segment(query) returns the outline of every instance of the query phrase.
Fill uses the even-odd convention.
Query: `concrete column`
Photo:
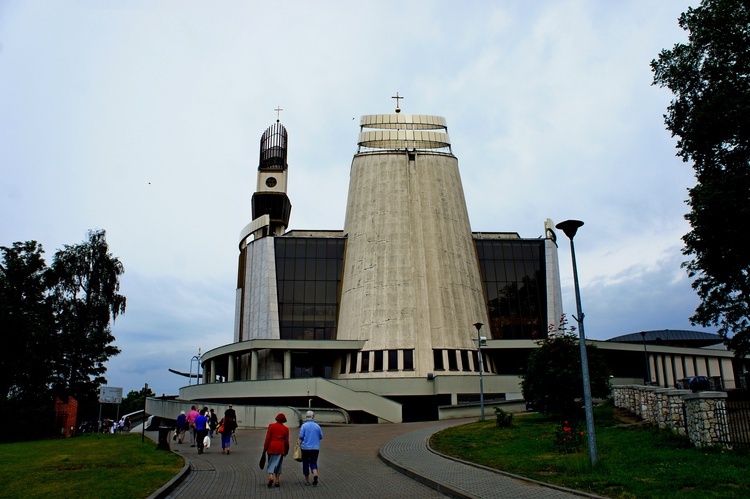
[[[230,354],[227,358],[227,381],[230,382],[235,380],[235,360],[234,356]]]
[[[252,350],[251,353],[250,377],[250,381],[254,381],[258,379],[258,354],[257,350]]]
[[[213,358],[210,362],[210,375],[208,379],[209,383],[215,383],[216,381],[216,362]]]
[[[284,350],[283,371],[283,379],[291,379],[291,350]]]

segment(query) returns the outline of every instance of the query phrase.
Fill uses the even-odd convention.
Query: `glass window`
[[[434,370],[444,370],[443,351],[444,350],[438,349],[434,349],[433,354]]]
[[[388,350],[388,371],[397,371],[398,369],[398,350]]]
[[[369,366],[370,352],[368,351],[363,351],[365,352],[361,352],[361,372],[369,372]]]
[[[310,259],[316,259],[317,255],[317,241],[312,239],[306,239],[305,241],[306,245],[305,250],[304,257]]]
[[[465,371],[469,371],[471,370],[471,366],[469,364],[469,358],[468,351],[466,350],[460,350],[460,355],[462,366],[462,370]]]
[[[279,319],[282,324],[295,328],[292,334],[294,338],[312,337],[316,339],[331,339],[336,337],[336,323],[338,316],[338,296],[341,277],[339,273],[345,241],[341,239],[319,238],[291,238],[279,237],[274,239],[277,250],[276,256],[278,296],[279,300]],[[292,307],[292,304],[299,304],[302,308]],[[283,253],[288,258],[280,258]],[[304,331],[298,328],[309,329]]]
[[[315,265],[315,279],[319,281],[324,281],[326,278],[326,267],[327,265],[326,260],[321,259],[314,261]]]
[[[482,241],[478,241],[476,245],[477,255],[480,260],[484,259],[484,257],[485,243]]]
[[[379,351],[375,351],[373,352],[374,358],[374,362],[373,371],[383,371],[383,352],[384,351],[380,350]]]
[[[413,358],[414,350],[409,349],[403,351],[403,370],[410,371],[414,369],[413,362]]]
[[[478,353],[477,351],[471,351],[474,369],[475,372],[479,372],[479,368]]]
[[[457,352],[454,350],[448,350],[447,352],[448,354],[449,371],[456,371],[458,370],[457,357]]]
[[[544,260],[544,240],[476,240],[477,245],[483,245],[482,257],[480,261],[483,271],[483,284],[490,322],[489,326],[491,337],[498,339],[537,339],[546,337],[546,329],[542,326],[547,324],[546,309],[547,304],[546,275]]]
[[[340,370],[340,374],[344,374],[346,369],[347,362],[349,354],[345,354],[342,359],[341,362]]]
[[[349,373],[355,373],[356,371],[357,355],[353,353],[349,356],[350,360]]]

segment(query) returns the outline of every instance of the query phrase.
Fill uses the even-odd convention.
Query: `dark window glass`
[[[435,349],[434,351],[433,349],[433,355],[434,369],[437,370],[444,370],[443,354],[443,350],[439,349]]]
[[[370,352],[368,351],[364,351],[366,352],[361,352],[362,357],[361,364],[361,372],[369,372],[369,366]]]
[[[292,339],[292,333],[293,329],[292,328],[287,326],[288,327],[281,326],[280,331],[280,335],[281,339],[286,339],[284,340]]]
[[[474,369],[475,372],[479,372],[478,352],[476,351],[471,351]]]
[[[462,366],[462,370],[465,371],[471,371],[471,367],[469,364],[469,358],[468,351],[466,350],[460,350],[460,354]]]
[[[409,349],[403,351],[403,370],[410,371],[414,369],[413,362],[413,356],[414,350]]]
[[[454,350],[448,350],[448,356],[449,370],[452,371],[457,371],[458,369],[457,358],[457,352]]]
[[[299,260],[304,258],[306,249],[306,243],[305,239],[295,239],[294,247],[295,249],[294,254],[294,258]]]
[[[398,350],[389,350],[388,353],[388,371],[397,371],[398,369]]]
[[[355,373],[356,371],[357,355],[353,352],[350,356],[350,360],[349,373]]]
[[[317,245],[319,244],[319,240],[309,239],[305,241],[306,245],[305,258],[313,260],[317,259]]]
[[[538,339],[546,337],[546,325],[548,321],[546,315],[546,270],[544,262],[544,240],[476,240],[477,246],[482,245],[481,262],[483,286],[490,322],[489,326],[491,337],[497,339]]]
[[[476,246],[477,254],[479,259],[482,260],[484,257],[484,253],[485,245],[483,241],[477,241]]]
[[[315,260],[315,279],[319,281],[324,281],[326,278],[326,260],[321,259],[319,260]]]
[[[375,351],[373,352],[374,356],[374,360],[373,371],[383,371],[383,351]]]
[[[279,304],[279,319],[281,324],[294,329],[290,335],[295,338],[334,339],[338,314],[338,292],[340,284],[340,268],[345,243],[345,239],[317,238],[291,238],[279,237],[275,239],[276,250],[277,281]],[[292,307],[293,303],[302,307]],[[286,258],[279,257],[284,254]]]
[[[344,374],[346,370],[347,361],[349,354],[345,354],[342,359],[341,362],[340,370],[340,374]]]

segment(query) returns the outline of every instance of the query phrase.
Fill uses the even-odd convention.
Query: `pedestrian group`
[[[215,432],[221,435],[222,454],[231,454],[232,437],[238,426],[236,412],[231,403],[220,420],[214,410],[206,407],[198,411],[194,405],[187,414],[183,411],[177,416],[173,439],[181,445],[186,433],[190,434],[191,447],[197,447],[199,454],[203,454],[204,450],[210,447],[211,438]],[[268,427],[265,438],[260,466],[262,470],[265,465],[268,476],[267,487],[279,487],[284,457],[288,455],[290,448],[289,428],[285,424],[287,419],[284,413],[279,413]],[[323,432],[319,424],[314,421],[315,413],[309,409],[305,415],[305,421],[300,427],[298,440],[294,449],[294,460],[302,462],[305,486],[317,486],[319,482],[318,459]],[[309,481],[312,473],[312,482]]]

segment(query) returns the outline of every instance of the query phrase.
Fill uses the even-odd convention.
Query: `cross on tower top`
[[[273,110],[277,112],[277,122],[281,121],[280,120],[280,112],[284,110],[278,106]]]
[[[399,101],[400,99],[404,99],[405,98],[401,96],[400,97],[398,92],[396,92],[396,96],[391,97],[394,99],[396,99],[396,103],[397,102],[395,111],[396,113],[400,113]]]

